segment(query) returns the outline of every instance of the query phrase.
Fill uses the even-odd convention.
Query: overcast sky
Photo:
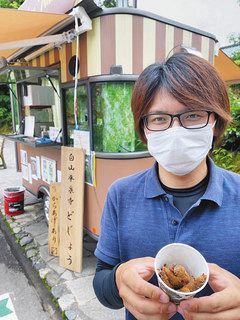
[[[230,33],[240,33],[240,5],[238,0],[137,0],[137,5],[139,9],[150,11],[161,16],[189,25],[214,34],[219,41],[221,47],[229,44],[228,38]]]

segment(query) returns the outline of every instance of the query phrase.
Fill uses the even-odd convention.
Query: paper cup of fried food
[[[160,288],[168,294],[172,302],[178,304],[182,301],[193,297],[205,287],[209,278],[209,270],[208,265],[204,257],[197,250],[190,246],[182,243],[175,243],[164,246],[158,253],[155,258],[155,270]]]

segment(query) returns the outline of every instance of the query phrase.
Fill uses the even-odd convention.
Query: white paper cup
[[[182,301],[193,297],[205,287],[209,279],[209,270],[208,265],[204,257],[197,250],[190,246],[182,243],[175,243],[164,246],[158,253],[155,258],[155,271],[157,276],[158,282],[160,288],[167,293],[171,301],[178,304]],[[169,266],[179,264],[185,267],[186,271],[192,276],[197,277],[204,273],[206,275],[206,279],[203,285],[198,289],[194,291],[190,292],[181,292],[173,289],[166,285],[161,278],[159,274],[160,270],[165,264]]]

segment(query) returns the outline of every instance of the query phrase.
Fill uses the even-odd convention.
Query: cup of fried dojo
[[[188,299],[193,297],[205,287],[208,282],[209,278],[209,270],[208,265],[205,259],[201,254],[201,253],[194,248],[188,245],[181,243],[173,243],[163,247],[157,254],[155,258],[155,270],[157,277],[159,286],[170,298],[170,300],[176,304],[180,304],[180,301]],[[183,268],[185,275],[189,276],[188,281],[187,287],[182,288],[173,286],[173,283],[179,285],[179,280],[175,276],[177,269]],[[202,280],[197,288],[192,287],[190,282],[198,281],[198,279]],[[189,288],[194,291],[187,292],[183,292],[180,290],[185,290],[189,291],[188,287]],[[169,275],[170,283],[166,277],[166,273],[168,277]],[[176,278],[176,282],[174,282]]]

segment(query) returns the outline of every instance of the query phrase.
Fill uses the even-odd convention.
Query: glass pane
[[[32,107],[30,111],[30,115],[34,116],[35,118],[35,124],[38,123],[47,123],[45,124],[51,123],[52,126],[53,124],[53,116],[52,109],[49,105],[49,107],[45,106],[47,107],[43,106],[45,107]]]
[[[87,89],[85,85],[80,85],[77,90],[78,112],[77,121],[78,119],[78,129],[83,130],[89,130],[88,119]],[[68,144],[73,146],[73,132],[75,128],[74,113],[74,88],[70,88],[65,90],[66,96],[66,106],[67,124]]]
[[[54,100],[55,104],[51,106],[52,110],[52,115],[53,119],[54,127],[61,129],[61,110],[59,94],[60,95],[59,79],[57,78],[51,77],[50,76],[51,82],[47,79],[49,78],[42,78],[42,86],[51,86],[52,88],[52,85],[53,84],[58,93],[58,95],[54,90]],[[50,83],[52,82],[52,84]]]
[[[98,83],[94,85],[92,98],[93,116],[93,132],[94,150],[100,152],[115,152],[120,153],[146,150],[146,148],[140,141],[135,132],[133,117],[131,110],[131,97],[134,84],[133,82],[106,82],[104,83]]]
[[[15,84],[11,84],[8,86],[12,89],[10,90],[9,90],[11,101],[13,112],[15,127],[14,129],[15,131],[18,130],[20,123],[19,113],[19,109],[17,97],[17,85]]]

